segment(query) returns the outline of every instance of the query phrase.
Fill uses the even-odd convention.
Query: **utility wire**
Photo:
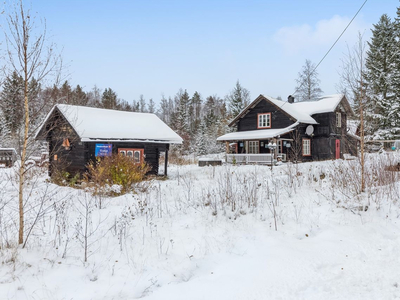
[[[345,28],[336,40],[323,57],[312,71],[310,75],[312,75],[318,67],[330,52],[342,36],[348,28],[359,13],[364,6],[368,0],[365,0],[364,2],[356,13]],[[298,91],[304,84],[304,81],[295,91],[292,95],[295,95]]]

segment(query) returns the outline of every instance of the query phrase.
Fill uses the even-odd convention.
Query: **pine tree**
[[[56,102],[59,103],[68,104],[72,104],[72,89],[68,81],[65,81],[61,87],[60,90],[60,99]]]
[[[88,103],[89,99],[86,93],[87,92],[84,92],[80,85],[77,85],[75,89],[72,91],[71,96],[71,104],[76,105],[86,106]]]
[[[367,101],[366,105],[367,113],[371,121],[375,123],[376,127],[374,128],[375,134],[383,138],[390,138],[389,131],[391,127],[399,125],[399,120],[393,117],[393,112],[392,108],[396,105],[395,77],[396,73],[396,59],[398,51],[398,45],[395,37],[394,24],[386,14],[384,14],[372,30],[372,34],[371,42],[368,42],[369,48],[366,59],[366,72],[365,76],[367,89]]]
[[[104,90],[101,100],[102,106],[102,107],[108,109],[117,109],[118,103],[117,94],[110,88]]]
[[[238,79],[235,87],[226,97],[226,101],[227,101],[229,105],[230,115],[231,117],[235,117],[249,104],[250,100],[250,92],[246,89],[241,86]]]
[[[312,101],[316,100],[321,96],[323,92],[319,86],[320,82],[318,78],[318,74],[315,69],[315,65],[311,61],[307,59],[304,66],[302,68],[301,72],[298,73],[298,77],[296,80],[297,85],[295,94],[298,101]]]

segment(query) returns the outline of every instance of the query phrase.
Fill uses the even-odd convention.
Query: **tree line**
[[[187,90],[181,89],[173,96],[163,97],[157,103],[152,99],[147,99],[141,94],[137,100],[129,102],[119,98],[116,92],[110,88],[102,90],[95,85],[90,91],[84,91],[79,84],[74,87],[66,80],[61,86],[44,87],[33,77],[28,83],[28,95],[30,103],[29,111],[30,119],[30,130],[34,131],[39,126],[53,106],[57,104],[65,104],[146,113],[155,113],[184,139],[184,144],[178,148],[182,154],[195,153],[199,155],[218,152],[224,150],[224,145],[217,143],[216,138],[230,130],[227,125],[230,119],[240,112],[250,102],[250,92],[237,81],[235,87],[223,98],[216,95],[212,95],[205,98],[197,91],[190,95]],[[14,70],[10,75],[5,78],[1,86],[0,93],[0,143],[2,147],[13,147],[20,150],[24,124],[24,79]]]

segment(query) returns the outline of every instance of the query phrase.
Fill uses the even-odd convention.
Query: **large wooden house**
[[[236,127],[236,131],[219,137],[217,141],[226,142],[227,156],[228,162],[259,163],[269,163],[275,160],[309,161],[335,159],[342,158],[344,154],[356,155],[357,149],[357,141],[347,133],[347,117],[354,114],[345,96],[341,95],[324,96],[316,101],[294,102],[294,98],[289,96],[288,101],[283,101],[260,95],[240,113],[233,119],[229,126]]]
[[[168,152],[170,144],[181,144],[183,139],[154,114],[130,112],[60,104],[54,106],[39,129],[36,135],[36,140],[46,140],[49,145],[49,176],[53,175],[55,170],[65,171],[72,175],[85,173],[89,162],[94,161],[96,157],[109,156],[117,153],[131,157],[138,162],[145,162],[152,167],[149,173],[157,175],[159,170],[159,158],[161,152],[165,152],[165,158],[164,175],[167,175]]]

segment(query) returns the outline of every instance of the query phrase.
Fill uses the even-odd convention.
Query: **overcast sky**
[[[316,63],[321,59],[365,0],[241,1],[224,0],[172,1],[69,0],[33,0],[31,4],[34,11],[45,18],[52,38],[63,51],[64,62],[69,63],[70,82],[74,85],[79,84],[88,92],[95,85],[102,89],[110,87],[122,98],[130,102],[143,94],[146,99],[153,98],[157,103],[163,94],[168,97],[176,94],[180,88],[187,90],[191,96],[197,90],[204,98],[214,94],[223,97],[233,88],[237,80],[250,91],[252,100],[260,94],[286,99],[295,89],[297,75],[307,58]],[[361,12],[329,55],[317,70],[324,94],[336,93],[342,56],[346,51],[346,45],[355,45],[358,30],[369,39],[372,24],[376,23],[384,12],[394,19],[399,0],[368,0]]]

